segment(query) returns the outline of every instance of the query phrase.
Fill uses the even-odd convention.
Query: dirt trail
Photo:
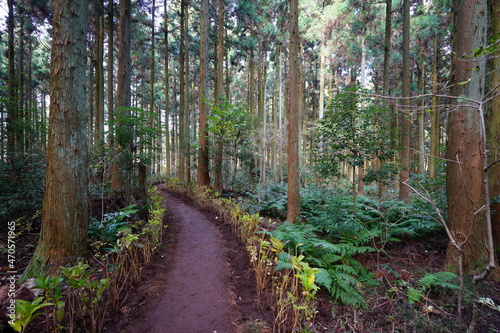
[[[241,248],[235,249],[234,239],[228,242],[228,234],[224,232],[222,224],[216,225],[210,213],[203,213],[168,193],[162,192],[165,198],[168,217],[168,227],[166,231],[166,247],[159,250],[151,266],[144,274],[144,278],[126,300],[119,313],[114,315],[106,326],[105,332],[111,333],[140,333],[144,332],[159,333],[234,333],[239,323],[263,317],[255,307],[255,299],[253,295],[255,290],[254,279],[248,266],[247,259]]]

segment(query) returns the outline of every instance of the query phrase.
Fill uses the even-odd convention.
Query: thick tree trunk
[[[294,223],[300,219],[299,164],[299,120],[300,116],[298,106],[298,60],[299,48],[298,25],[298,17],[299,13],[298,4],[298,0],[290,0],[290,38],[289,71],[289,93],[288,146],[288,186],[287,219],[290,223]]]
[[[485,220],[484,207],[483,158],[482,143],[484,139],[480,132],[481,121],[479,112],[473,102],[454,100],[456,107],[448,115],[447,174],[448,217],[451,233],[458,244],[464,243],[462,253],[464,273],[469,274],[474,274],[482,271],[488,262],[488,255]],[[465,96],[472,100],[480,102],[484,95],[485,57],[476,58],[472,56],[473,50],[486,44],[487,14],[486,0],[455,0],[454,5],[454,20],[455,28],[452,46],[454,56],[452,60],[451,92],[452,96]],[[449,267],[459,267],[457,250],[450,243],[446,256],[446,262]],[[469,57],[463,57],[466,53]]]
[[[87,257],[87,230],[89,219],[88,156],[87,115],[85,86],[86,80],[87,0],[55,0],[54,4],[53,35],[51,61],[50,123],[47,156],[47,165],[40,240],[23,278],[38,276],[42,270],[50,274],[57,272],[60,266]]]

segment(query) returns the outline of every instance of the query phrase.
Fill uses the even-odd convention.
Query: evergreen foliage
[[[316,164],[319,172],[326,176],[338,176],[340,163],[344,162],[353,167],[362,167],[366,161],[371,160],[376,157],[383,161],[392,157],[395,153],[394,144],[391,140],[392,135],[387,135],[390,131],[382,117],[386,114],[387,110],[378,106],[374,101],[367,97],[359,87],[351,87],[337,93],[330,103],[324,118],[319,121],[316,131],[318,153]]]

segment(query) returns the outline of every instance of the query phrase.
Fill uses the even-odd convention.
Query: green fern
[[[376,282],[360,262],[353,258],[357,254],[373,250],[373,248],[366,246],[360,246],[352,242],[346,242],[332,243],[317,236],[315,227],[309,224],[295,224],[285,223],[278,228],[273,232],[273,236],[282,240],[288,253],[286,254],[280,254],[278,264],[276,269],[286,269],[290,268],[290,258],[293,256],[303,255],[306,262],[315,267],[321,268],[316,274],[316,279],[317,285],[329,291],[333,298],[347,305],[351,305],[359,307],[366,307],[366,303],[358,289],[364,285],[374,285]]]
[[[433,288],[446,288],[456,290],[460,288],[456,285],[450,281],[456,280],[458,276],[453,273],[445,271],[441,271],[439,272],[426,274],[426,275],[417,281],[418,289],[411,286],[407,286],[408,291],[407,292],[408,303],[413,304],[420,301],[424,298],[424,293]]]
[[[408,302],[409,304],[413,304],[420,301],[423,297],[423,291],[420,289],[416,289],[410,286],[409,288],[408,286],[407,296]]]
[[[441,271],[431,274],[427,274],[418,281],[417,283],[421,288],[426,289],[430,289],[434,287],[441,288],[447,288],[455,290],[459,290],[459,286],[451,282],[457,279],[458,277],[457,275],[451,272],[445,271]]]

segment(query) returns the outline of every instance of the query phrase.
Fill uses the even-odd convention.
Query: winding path
[[[119,327],[108,327],[106,332],[120,332],[133,333],[137,332],[166,333],[235,333],[235,327],[232,323],[232,305],[235,301],[230,289],[230,274],[228,261],[219,230],[204,214],[168,193],[162,192],[166,202],[167,213],[175,223],[167,228],[169,243],[165,249],[159,251],[152,266],[145,275],[145,282],[141,283],[134,294],[138,294],[139,298],[131,296],[122,310],[123,314],[129,312],[128,323],[120,322],[115,325]]]

